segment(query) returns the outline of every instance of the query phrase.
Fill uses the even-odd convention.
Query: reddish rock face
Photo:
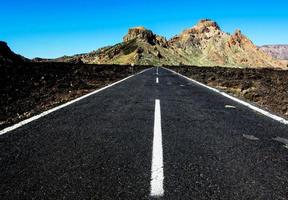
[[[147,42],[151,44],[156,44],[156,35],[150,30],[148,30],[143,27],[137,27],[129,29],[128,33],[123,39],[124,42],[127,42],[131,40],[138,39],[136,40],[141,40]]]
[[[241,33],[241,31],[237,29],[234,34],[230,36],[230,38],[228,42],[228,46],[236,46],[241,47],[248,46],[255,48],[255,47],[251,41],[245,36]]]
[[[147,42],[148,43],[152,45],[156,45],[157,44],[165,48],[169,47],[168,46],[168,43],[166,39],[164,37],[156,35],[152,31],[147,29],[143,27],[137,27],[129,29],[128,33],[123,39],[124,42],[128,42],[135,39],[139,41]]]
[[[208,27],[213,28],[217,30],[221,30],[219,26],[216,22],[209,19],[202,19],[204,20],[200,20],[200,21],[196,26],[196,28],[203,30],[207,30]]]
[[[211,38],[216,36],[219,37],[224,34],[216,22],[208,19],[204,19],[199,21],[198,24],[191,28],[183,31],[181,34],[174,37],[170,40],[169,39],[169,43],[173,46],[185,48],[193,46],[202,48],[205,47],[205,41],[209,40]]]

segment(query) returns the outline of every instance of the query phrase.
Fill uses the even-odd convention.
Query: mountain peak
[[[131,28],[132,29],[142,31],[148,30],[143,26],[139,26]]]
[[[6,42],[0,41],[0,65],[3,64],[8,63],[12,64],[10,63],[21,62],[27,61],[29,60],[21,56],[16,54],[12,51],[11,50],[7,44]]]
[[[0,52],[2,50],[6,50],[7,52],[8,48],[10,51],[10,49],[7,44],[6,42],[2,41],[0,41]]]
[[[130,28],[128,31],[127,35],[124,36],[123,41],[126,42],[130,41],[135,39],[138,40],[150,43],[151,44],[155,44],[156,40],[156,35],[150,30],[149,30],[142,26],[137,26],[139,27]]]
[[[218,23],[210,19],[203,19],[201,20],[200,20],[196,26],[193,28],[199,29],[203,29],[212,28],[217,30],[221,30],[218,24],[216,24]]]
[[[174,37],[174,38],[170,39],[170,44],[175,45],[178,47],[186,48],[186,47],[190,48],[192,46],[197,46],[203,48],[204,48],[208,45],[207,42],[211,39],[217,37],[222,37],[225,33],[221,31],[220,27],[219,26],[215,21],[208,19],[201,19],[196,25],[189,29],[184,30],[181,34]]]
[[[254,48],[254,44],[244,35],[242,33],[240,29],[236,29],[235,33],[234,34],[230,36],[230,40],[227,42],[231,45],[243,47],[245,45],[247,46],[248,44],[251,48],[253,46]]]

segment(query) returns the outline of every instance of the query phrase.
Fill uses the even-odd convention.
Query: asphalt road
[[[158,199],[225,199],[229,200],[238,199],[288,200],[288,149],[283,145],[288,137],[288,126],[261,115],[252,110],[203,87],[197,85],[161,67],[156,75],[156,67],[152,69],[32,122],[15,130],[0,136],[0,199],[70,199],[134,199],[155,199],[151,195],[151,173],[156,172],[150,169],[156,152],[156,162],[162,166],[163,178],[163,195]],[[158,132],[156,142],[162,137],[161,151],[154,152],[155,134],[155,99],[159,100],[162,109],[156,114],[161,116],[161,130],[156,128]],[[162,152],[163,160],[159,159],[159,152]]]

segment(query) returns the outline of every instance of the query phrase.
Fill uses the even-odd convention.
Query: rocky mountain
[[[259,47],[260,49],[261,50],[268,54],[274,58],[284,60],[288,60],[288,45],[264,45]]]
[[[262,51],[257,47],[246,36],[242,34],[240,30],[236,30],[234,34],[230,34],[223,32],[217,23],[208,19],[204,19],[192,28],[185,30],[180,34],[168,40],[143,27],[137,27],[129,29],[128,33],[123,37],[123,42],[115,45],[102,48],[87,54],[82,54],[69,57],[62,57],[54,60],[58,62],[80,62],[94,64],[129,64],[152,65],[187,65],[210,66],[243,67],[271,67],[275,68],[282,67],[287,67],[283,63]]]
[[[0,41],[0,65],[6,64],[10,64],[24,62],[29,60],[21,56],[16,54],[12,51],[11,50],[8,46],[6,42]]]
[[[283,64],[275,60],[271,57],[259,50],[246,36],[242,34],[240,30],[236,30],[234,34],[231,35],[222,31],[216,22],[209,20],[201,20],[197,25],[190,29],[184,31],[179,35],[171,39],[169,42],[172,47],[186,58],[187,58],[188,62],[196,65],[215,66],[215,65],[224,66],[251,67],[279,67]]]
[[[171,64],[166,58],[172,57],[176,60],[175,56],[170,55],[172,51],[168,49],[168,43],[166,39],[153,33],[151,30],[148,30],[143,27],[136,27],[128,30],[128,34],[123,38],[123,42],[118,44],[114,46],[105,47],[93,52],[89,53],[85,55],[78,55],[77,58],[80,58],[82,62],[86,63],[122,64],[131,64],[152,65]],[[76,57],[70,57],[69,60]],[[165,55],[165,58],[162,55]]]

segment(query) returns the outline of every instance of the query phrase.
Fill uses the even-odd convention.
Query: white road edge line
[[[155,102],[154,126],[154,128],[153,147],[152,152],[152,158],[151,179],[151,187],[150,196],[155,197],[160,197],[164,195],[163,181],[164,181],[163,163],[163,159],[162,138],[161,117],[160,100],[156,99]]]
[[[246,102],[230,95],[224,92],[220,91],[219,90],[206,85],[195,80],[187,77],[172,70],[167,68],[163,67],[165,69],[186,79],[195,83],[206,88],[222,95],[228,98],[245,106],[257,112],[262,114],[279,122],[283,124],[288,125],[288,120],[285,119],[276,115],[269,113],[269,112],[257,107]]]
[[[157,76],[156,81],[157,85],[159,82],[159,78]]]
[[[51,109],[27,119],[20,122],[4,129],[0,131],[0,135],[2,135],[6,133],[16,129],[31,122],[47,115],[51,113],[61,109],[76,102],[88,97],[106,89],[122,82],[128,79],[152,69],[153,68],[149,68],[142,71],[127,77],[111,84],[99,89],[85,95],[70,101],[59,106],[55,107]]]

